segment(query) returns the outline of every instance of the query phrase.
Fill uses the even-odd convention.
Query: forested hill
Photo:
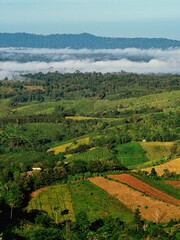
[[[180,47],[180,41],[160,38],[119,38],[101,37],[92,35],[87,33],[77,34],[61,34],[43,35],[39,35],[23,33],[0,33],[0,47],[17,47],[40,48],[68,48],[79,49],[83,48],[94,49],[111,49],[122,48],[120,49],[129,48],[143,48],[141,49],[157,48],[166,49],[172,47]]]

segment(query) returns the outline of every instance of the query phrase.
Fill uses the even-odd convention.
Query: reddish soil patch
[[[165,181],[165,183],[173,186],[177,188],[180,188],[180,180],[175,180],[173,181]]]
[[[133,211],[137,208],[139,208],[141,213],[141,216],[145,219],[155,222],[167,222],[171,219],[179,219],[180,213],[180,209],[177,205],[168,204],[164,202],[144,195],[140,192],[131,188],[128,186],[119,182],[112,181],[104,178],[102,177],[97,177],[93,178],[90,178],[89,181],[90,181],[104,190],[109,194],[117,199]]]
[[[8,87],[7,92],[10,93],[14,92],[14,89],[12,87]]]
[[[109,175],[108,177],[119,181],[123,183],[127,184],[132,187],[142,192],[151,197],[159,199],[167,203],[178,205],[180,205],[180,200],[177,199],[161,191],[138,179],[134,177],[129,174],[120,174],[118,175]]]
[[[48,189],[50,187],[45,187],[40,189],[39,189],[31,193],[31,197],[35,197],[36,196],[42,192]]]

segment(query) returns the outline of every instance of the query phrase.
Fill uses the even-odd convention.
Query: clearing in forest
[[[177,199],[161,191],[138,179],[134,177],[129,174],[120,174],[116,175],[108,175],[108,177],[112,179],[117,180],[120,182],[127,184],[132,187],[142,192],[151,197],[159,199],[167,203],[178,205],[180,205],[180,200]]]
[[[171,204],[168,204],[162,201],[146,196],[140,192],[131,188],[128,186],[124,184],[106,179],[102,177],[94,177],[96,178],[91,178],[89,179],[90,181],[106,191],[106,192],[117,199],[133,211],[137,208],[139,208],[141,213],[141,216],[145,219],[155,222],[167,222],[171,219],[179,219],[180,214],[180,210],[179,207]]]
[[[160,165],[147,168],[142,169],[142,171],[146,171],[150,173],[153,167],[155,168],[155,170],[159,176],[163,175],[164,174],[164,170],[167,169],[170,171],[168,172],[175,172],[176,174],[180,174],[180,158],[176,158],[178,159],[175,159]]]

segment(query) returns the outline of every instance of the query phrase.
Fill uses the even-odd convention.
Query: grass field
[[[81,211],[85,211],[89,217],[90,221],[93,221],[99,218],[112,215],[111,216],[115,218],[119,218],[123,221],[127,222],[131,222],[133,216],[132,215],[131,211],[130,211],[116,200],[109,195],[104,191],[98,187],[86,180],[84,181],[71,183],[69,186],[70,191],[72,196],[74,212],[76,214]]]
[[[56,155],[60,153],[66,152],[69,149],[74,149],[78,147],[79,145],[86,144],[88,145],[89,143],[89,137],[85,137],[85,138],[78,139],[73,142],[71,142],[64,144],[61,145],[53,148],[48,149],[48,152],[54,152],[55,156]]]
[[[25,106],[19,107],[15,110],[20,114],[31,115],[31,113],[38,114],[43,113],[50,114],[54,111],[56,106],[61,106],[68,110],[71,109],[75,110],[76,114],[80,116],[92,116],[96,113],[101,112],[105,112],[113,110],[117,110],[121,113],[131,110],[143,109],[154,108],[152,107],[163,109],[165,110],[178,107],[179,105],[179,91],[174,91],[170,92],[165,92],[157,94],[153,94],[137,98],[131,98],[112,101],[103,99],[103,100],[90,99],[70,100],[64,100],[56,102],[47,102],[32,104]],[[121,108],[117,107],[121,104]]]
[[[90,221],[93,221],[99,218],[107,216],[111,216],[114,218],[120,218],[121,220],[130,223],[133,217],[133,213],[129,210],[117,200],[115,199],[104,191],[87,180],[78,182],[74,182],[64,185],[58,185],[40,189],[34,192],[27,208],[28,211],[35,210],[46,211],[54,222],[62,222],[66,220],[74,221],[78,213],[82,211],[86,212]],[[63,210],[69,210],[68,214],[62,215]]]
[[[146,151],[146,155],[149,160],[157,160],[162,158],[167,157],[172,153],[172,148],[175,143],[173,142],[141,142],[140,144],[145,151]]]
[[[34,210],[36,209],[42,211],[42,210],[47,212],[53,221],[57,223],[60,222],[67,220],[75,221],[74,211],[73,210],[71,196],[68,189],[66,185],[58,185],[56,186],[52,186],[36,195],[31,199],[27,208],[28,211]],[[63,214],[63,210],[64,211],[67,210],[67,214]]]
[[[130,142],[130,143],[118,145],[116,149],[117,149],[118,153],[118,158],[124,166],[128,167],[137,165],[148,161],[148,159],[145,154],[145,152],[141,146],[138,142]]]
[[[83,160],[87,161],[98,160],[106,161],[107,160],[112,159],[112,157],[113,157],[111,152],[105,147],[96,147],[98,148],[93,148],[85,152],[77,154],[78,155],[73,155],[68,158],[69,161]]]

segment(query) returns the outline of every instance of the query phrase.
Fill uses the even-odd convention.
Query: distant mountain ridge
[[[0,33],[0,47],[15,47],[20,48],[18,47],[37,48],[55,48],[59,49],[66,48],[80,49],[84,48],[93,49],[114,49],[119,48],[123,49],[128,48],[139,48],[143,49],[156,48],[165,49],[169,48],[180,47],[180,41],[162,38],[119,38],[103,37],[92,35],[88,33],[76,34],[62,34],[40,35],[24,33]]]

